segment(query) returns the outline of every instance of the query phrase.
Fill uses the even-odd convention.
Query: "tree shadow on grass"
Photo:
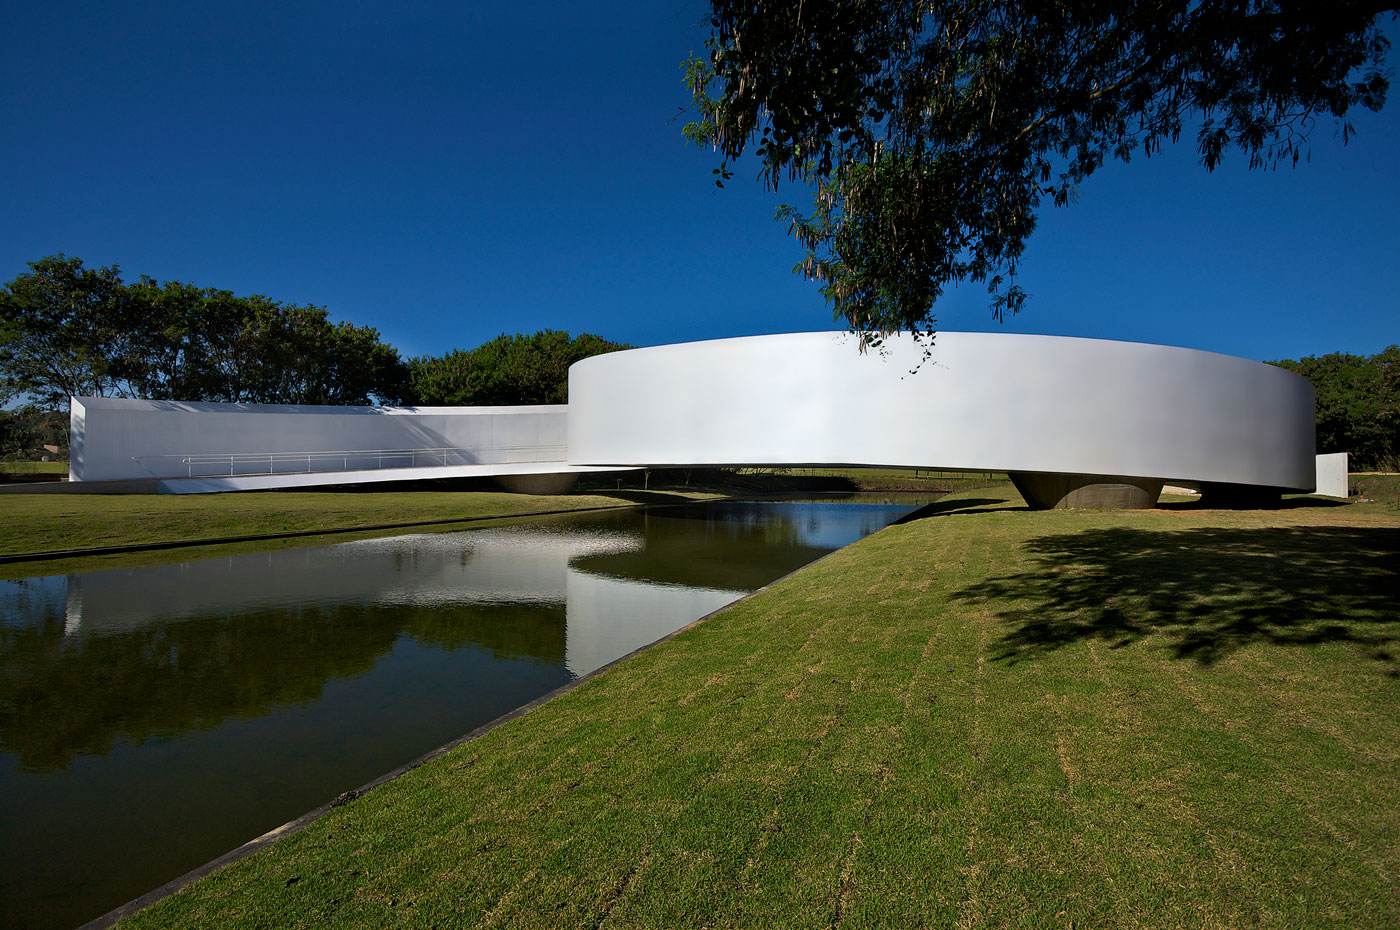
[[[1163,532],[1118,527],[1030,540],[1023,549],[1035,559],[1030,570],[993,577],[956,593],[954,598],[991,608],[1007,625],[997,659],[1015,662],[1083,640],[1097,640],[1120,648],[1155,634],[1164,638],[1177,657],[1208,665],[1249,644],[1310,645],[1332,642],[1354,642],[1396,675],[1400,638],[1400,529],[1313,527],[1242,529],[1205,528]]]
[[[1324,509],[1349,506],[1351,502],[1347,500],[1332,499],[1301,495],[1289,495],[1268,504],[1246,503],[1236,507],[1222,507],[1201,499],[1177,501],[1160,501],[1155,505],[1155,509],[1190,512],[1206,512],[1214,510],[1281,510]]]

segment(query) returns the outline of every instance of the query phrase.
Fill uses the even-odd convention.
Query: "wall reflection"
[[[911,506],[744,503],[579,515],[478,530],[362,540],[333,545],[0,583],[0,796],[4,796],[5,850],[0,857],[0,925],[73,926],[247,839],[468,730],[662,636],[837,547],[890,522]]]

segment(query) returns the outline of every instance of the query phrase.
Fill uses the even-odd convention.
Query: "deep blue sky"
[[[499,333],[558,328],[641,344],[835,327],[815,286],[790,273],[800,251],[772,216],[777,202],[806,203],[796,187],[766,195],[745,166],[723,192],[712,187],[713,154],[683,144],[681,61],[703,47],[705,5],[697,0],[644,0],[632,3],[465,3],[49,2],[0,6],[0,126],[0,281],[12,280],[32,260],[58,251],[139,274],[326,306],[334,317],[376,327],[407,356],[471,347]],[[991,320],[981,289],[965,287],[936,310],[942,328],[1077,335],[1184,345],[1260,359],[1344,351],[1372,354],[1400,338],[1400,107],[1399,100],[1381,114],[1356,113],[1357,136],[1344,148],[1326,124],[1315,131],[1311,165],[1252,173],[1238,156],[1210,175],[1197,166],[1189,142],[1162,157],[1109,166],[1084,186],[1079,204],[1045,211],[1026,255],[1021,282],[1033,297],[1026,312],[1002,325]]]

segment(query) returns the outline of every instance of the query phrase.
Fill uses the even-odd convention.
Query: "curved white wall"
[[[890,339],[885,354],[859,354],[852,337],[832,332],[750,337],[631,350],[585,359],[570,368],[568,454],[571,465],[853,464],[1110,475],[1311,490],[1315,482],[1313,392],[1307,380],[1279,368],[1215,353],[1154,345],[1061,337],[939,332],[927,362],[911,336]]]

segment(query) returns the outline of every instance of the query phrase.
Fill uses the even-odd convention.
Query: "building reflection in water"
[[[0,794],[5,797],[6,842],[0,856],[0,924],[73,926],[385,771],[662,636],[910,510],[910,506],[732,503],[562,517],[467,531],[402,536],[0,583]]]

